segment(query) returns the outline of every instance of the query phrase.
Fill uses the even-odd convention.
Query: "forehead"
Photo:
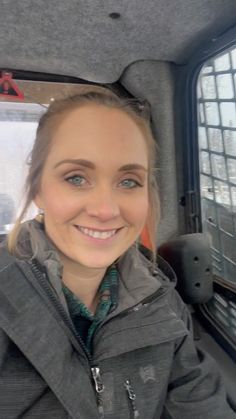
[[[63,118],[54,131],[52,138],[52,147],[50,152],[48,158],[52,159],[67,158],[84,158],[90,160],[98,160],[102,158],[103,161],[110,160],[121,160],[123,164],[130,163],[130,159],[143,164],[147,161],[147,148],[146,141],[142,132],[135,120],[122,110],[114,108],[109,108],[102,105],[91,104],[84,105],[70,112]]]

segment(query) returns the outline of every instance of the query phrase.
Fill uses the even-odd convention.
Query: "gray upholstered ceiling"
[[[2,0],[0,6],[0,44],[0,68],[11,69],[20,69],[61,74],[79,77],[90,81],[103,82],[113,82],[119,79],[124,70],[133,62],[146,59],[172,61],[178,63],[185,63],[198,46],[202,44],[208,38],[216,37],[236,23],[236,0],[74,0]],[[120,13],[120,18],[114,20],[108,15],[112,13]]]

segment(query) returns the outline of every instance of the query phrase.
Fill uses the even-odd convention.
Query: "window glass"
[[[231,156],[236,156],[236,131],[230,130],[223,130],[224,145],[226,154],[233,155]]]
[[[22,205],[21,198],[23,191],[23,185],[27,172],[27,158],[31,150],[37,127],[37,123],[40,116],[45,109],[37,104],[13,103],[8,103],[0,102],[0,128],[1,132],[0,141],[0,165],[1,169],[0,174],[0,234],[6,233],[10,228],[12,223],[16,217]],[[29,216],[33,216],[34,210],[32,206]]]
[[[211,177],[207,176],[201,175],[201,193],[202,197],[204,197],[210,199],[214,199],[214,194],[213,183]]]
[[[236,49],[233,49],[231,52],[232,62],[232,66],[235,70],[236,68]]]
[[[210,238],[212,257],[212,268],[214,274],[231,283],[236,287],[236,108],[235,104],[236,80],[236,46],[205,63],[200,73],[198,83],[202,95],[198,97],[199,116],[202,112],[203,117],[199,117],[198,133],[199,137],[199,155],[202,220],[203,229]],[[211,306],[223,323],[228,325],[232,323],[229,316],[230,310],[227,316],[217,300]]]
[[[223,148],[222,133],[220,129],[208,128],[208,134],[210,150],[218,152],[223,152]]]
[[[204,105],[200,103],[199,108],[199,114],[200,122],[203,123],[205,122],[204,110],[203,106]]]
[[[213,176],[226,180],[227,180],[225,158],[221,155],[212,154],[211,156],[212,172]]]
[[[201,145],[201,149],[206,149],[208,148],[207,141],[206,131],[205,127],[199,127],[199,133],[198,131],[199,138],[199,142]]]
[[[228,158],[227,161],[227,168],[229,179],[232,183],[236,184],[236,168],[235,159],[232,159]]]
[[[209,63],[206,65],[205,64],[203,68],[202,69],[202,74],[207,74],[213,72],[213,64]]]
[[[202,151],[201,154],[201,171],[204,173],[209,174],[211,173],[210,166],[210,162],[209,153],[207,152]]]
[[[206,99],[215,99],[216,97],[216,93],[215,80],[214,76],[207,76],[202,78],[202,85],[203,97]]]
[[[229,187],[225,182],[217,181],[218,180],[214,181],[214,189],[216,202],[228,207],[230,206],[230,198]]]
[[[205,106],[206,120],[207,125],[219,125],[219,119],[218,104],[214,102],[205,102]],[[225,115],[226,120],[228,116],[229,115]],[[228,106],[228,103],[227,104]]]
[[[198,98],[201,98],[202,96],[200,83],[199,85],[198,83],[197,88],[197,94]]]
[[[236,211],[236,188],[234,187],[232,187],[230,188],[232,200],[232,209],[235,213]]]
[[[220,109],[222,121],[222,125],[226,127],[236,127],[236,110],[235,103],[223,102],[221,103],[220,104]],[[211,115],[211,119],[213,120],[214,118],[212,114]],[[215,117],[215,121],[218,117],[218,116],[217,114]],[[210,111],[213,112],[213,111],[214,110]]]
[[[230,68],[230,64],[229,53],[225,53],[217,58],[215,58],[214,63],[214,67],[216,72],[220,71],[229,70]]]
[[[1,130],[0,143],[0,234],[6,234],[10,229],[12,224],[20,212],[23,204],[22,198],[24,184],[28,168],[27,162],[35,137],[37,127],[40,116],[45,112],[50,102],[57,98],[77,92],[81,89],[81,85],[77,84],[42,82],[14,80],[19,88],[23,93],[25,99],[20,101],[13,98],[3,97],[0,98],[0,130]],[[32,218],[36,213],[36,208],[32,205],[26,217]]]
[[[224,207],[218,206],[217,209],[217,214],[219,226],[221,230],[230,234],[232,234],[233,229],[234,227],[233,222],[234,222],[232,213],[229,211]]]
[[[230,74],[222,74],[216,76],[217,87],[218,93],[218,97],[221,99],[229,99],[233,98],[234,94],[233,86],[232,75]]]
[[[227,299],[222,295],[221,295],[217,292],[215,292],[213,297],[211,301],[207,304],[210,311],[217,319],[225,332],[226,330],[232,340],[236,341],[236,305],[231,299]]]

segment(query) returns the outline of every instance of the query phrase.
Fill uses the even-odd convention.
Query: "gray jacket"
[[[89,359],[74,333],[65,302],[62,297],[58,264],[53,250],[43,249],[37,244],[37,251],[33,249],[34,256],[30,259],[22,260],[15,258],[3,248],[0,252],[0,419],[98,419],[99,417],[107,419],[184,419],[234,419],[235,415],[226,403],[224,387],[221,378],[213,361],[205,354],[196,350],[193,342],[190,317],[188,311],[175,290],[172,282],[158,269],[153,273],[149,262],[133,248],[119,262],[120,279],[119,284],[119,305],[96,330],[93,341],[93,356]],[[39,236],[38,243],[42,243]]]

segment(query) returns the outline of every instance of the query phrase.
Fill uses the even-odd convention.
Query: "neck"
[[[63,269],[63,283],[88,307],[90,311],[94,313],[96,309],[98,302],[97,293],[101,282],[106,272],[106,268],[87,268],[82,266],[74,265],[63,260],[62,257]]]

